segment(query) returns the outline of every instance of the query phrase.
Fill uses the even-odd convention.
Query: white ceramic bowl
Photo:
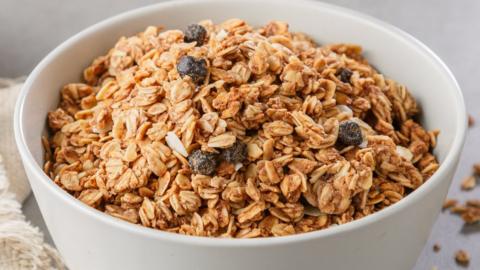
[[[66,41],[49,54],[33,71],[24,86],[16,107],[15,118],[15,129],[17,144],[30,182],[44,218],[55,243],[71,270],[111,269],[206,269],[210,270],[261,269],[411,269],[425,243],[445,197],[463,145],[466,128],[466,114],[461,92],[452,74],[436,55],[420,42],[398,29],[370,17],[345,9],[325,4],[307,1],[201,0],[162,3],[128,12],[104,21],[85,30]],[[429,128],[439,128],[441,132],[435,152],[441,163],[440,168],[431,179],[405,199],[384,210],[354,222],[320,231],[285,237],[262,239],[218,239],[184,236],[141,227],[109,216],[79,202],[52,182],[42,171],[43,153],[40,136],[44,132],[47,112],[57,106],[60,88],[66,83],[80,80],[82,70],[97,56],[106,53],[120,36],[137,33],[149,25],[164,25],[168,28],[183,28],[189,23],[208,18],[218,22],[231,17],[242,18],[254,25],[264,24],[273,19],[288,21],[292,30],[308,33],[320,43],[339,42],[351,42],[363,45],[367,59],[386,75],[407,85],[422,106],[424,123]]]

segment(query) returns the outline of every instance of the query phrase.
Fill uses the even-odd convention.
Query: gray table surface
[[[480,198],[480,187],[468,193],[459,191],[460,180],[471,173],[471,165],[476,161],[480,162],[480,156],[477,152],[480,145],[480,107],[475,104],[480,101],[479,77],[480,49],[478,44],[480,31],[480,0],[463,0],[459,1],[447,0],[400,1],[392,0],[377,1],[371,0],[327,0],[330,2],[367,13],[390,23],[408,32],[422,41],[435,51],[449,66],[457,78],[463,90],[469,112],[479,120],[477,125],[470,129],[465,149],[448,197],[463,199],[472,198]],[[135,1],[121,0],[75,0],[71,1],[57,0],[38,1],[34,0],[1,0],[0,6],[0,76],[16,76],[28,73],[43,56],[62,41],[85,27],[117,13],[133,8],[157,2],[153,0],[139,0]],[[464,228],[460,219],[448,214],[441,214],[432,231],[430,238],[418,260],[415,270],[431,269],[436,266],[440,269],[460,269],[453,260],[453,253],[460,248],[466,249],[473,257],[468,269],[480,269],[480,226]],[[44,231],[47,241],[51,241],[33,196],[29,196],[23,208],[28,219]],[[443,246],[439,253],[432,253],[432,246],[435,242]]]

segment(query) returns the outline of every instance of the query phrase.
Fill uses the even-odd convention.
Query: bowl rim
[[[440,183],[450,170],[454,169],[465,140],[467,125],[467,115],[463,95],[457,82],[452,73],[439,57],[425,45],[409,34],[398,28],[380,20],[357,11],[331,4],[309,0],[297,0],[294,4],[315,8],[322,8],[341,15],[355,18],[369,24],[374,25],[414,46],[438,66],[443,74],[451,83],[449,88],[453,90],[455,99],[452,105],[456,107],[459,113],[456,118],[456,130],[452,145],[438,169],[430,179],[404,199],[382,210],[357,220],[338,226],[333,226],[322,230],[280,237],[245,239],[215,238],[210,237],[190,236],[158,230],[131,223],[111,216],[86,205],[66,192],[57,185],[44,173],[42,168],[35,160],[27,145],[22,123],[24,102],[34,82],[41,71],[61,52],[99,29],[111,26],[122,20],[132,17],[140,17],[145,13],[152,10],[159,10],[170,7],[202,3],[218,3],[222,0],[185,0],[181,1],[169,1],[146,6],[124,12],[108,18],[85,29],[66,40],[47,55],[31,72],[22,88],[17,101],[14,114],[14,127],[16,144],[26,170],[30,172],[30,178],[39,181],[64,203],[90,217],[109,226],[115,227],[126,232],[164,241],[208,247],[243,247],[280,245],[333,236],[361,228],[386,218],[420,201],[422,197]],[[261,2],[274,5],[291,4],[290,0],[265,0]],[[233,3],[240,3],[256,2],[255,0],[232,0]]]

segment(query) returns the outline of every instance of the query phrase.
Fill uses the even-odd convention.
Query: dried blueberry
[[[254,135],[258,134],[258,129],[246,129],[245,131],[245,135],[251,137],[256,136]]]
[[[206,38],[207,34],[207,33],[206,29],[202,26],[197,24],[189,24],[184,32],[184,41],[188,43],[192,42],[196,42],[196,46],[201,46],[204,42]]]
[[[350,83],[350,79],[353,73],[352,71],[346,68],[340,68],[338,72],[337,71],[337,75],[342,82],[346,83]]]
[[[214,173],[218,164],[218,155],[212,153],[204,152],[200,150],[194,150],[188,157],[189,164],[191,169],[194,173],[205,175],[210,175]]]
[[[247,156],[247,146],[244,142],[236,141],[232,146],[223,150],[221,154],[221,158],[226,161],[232,163],[238,163],[243,161]]]
[[[352,121],[345,121],[340,124],[339,128],[338,141],[343,144],[346,145],[359,145],[363,142],[363,138],[360,126],[356,123]]]
[[[177,70],[181,77],[188,76],[196,83],[201,83],[206,78],[207,74],[207,62],[203,59],[197,59],[191,56],[182,56],[179,61],[177,65]]]

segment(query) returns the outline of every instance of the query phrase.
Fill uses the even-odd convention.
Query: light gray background
[[[462,199],[480,197],[480,187],[473,191],[467,193],[459,191],[459,181],[471,172],[471,165],[476,161],[480,161],[480,156],[477,152],[480,145],[480,108],[477,104],[480,100],[479,74],[480,52],[480,0],[431,0],[413,1],[385,0],[381,1],[367,0],[327,0],[330,2],[367,13],[397,26],[421,40],[436,52],[453,71],[463,90],[469,112],[478,118],[478,124],[470,130],[462,159],[450,191],[449,197]],[[41,58],[57,45],[80,30],[109,16],[137,7],[157,2],[153,0],[139,0],[135,1],[121,0],[0,0],[0,77],[26,75]],[[436,265],[439,270],[460,268],[454,264],[453,253],[460,248],[466,249],[473,257],[469,269],[480,269],[480,226],[463,228],[460,218],[447,214],[441,214],[431,234],[430,239],[418,261],[415,270],[431,269]],[[32,195],[23,206],[28,219],[44,231],[47,239],[51,241]],[[432,245],[437,242],[443,247],[439,253],[432,253]],[[425,77],[428,74],[418,74]]]

